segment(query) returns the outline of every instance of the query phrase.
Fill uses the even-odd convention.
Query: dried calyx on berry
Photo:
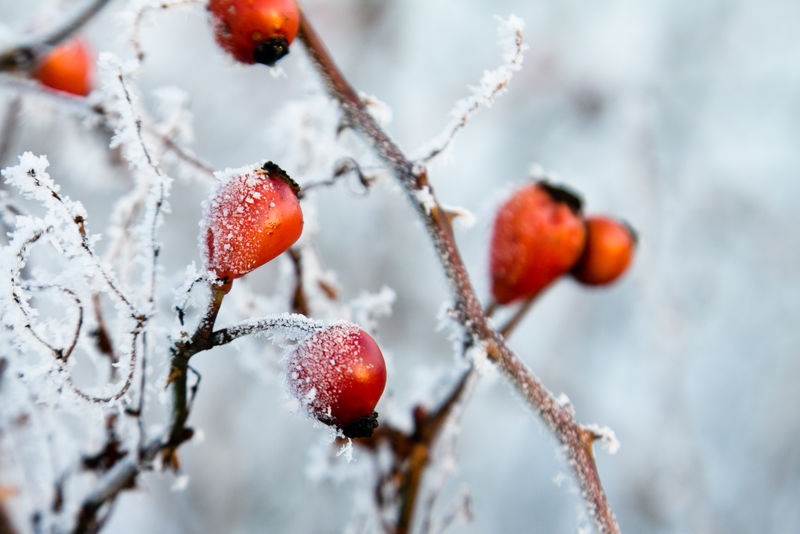
[[[260,63],[272,66],[280,59],[288,54],[290,45],[296,36],[299,28],[300,11],[295,0],[210,0],[207,5],[212,18],[216,41],[237,60],[246,64]]]

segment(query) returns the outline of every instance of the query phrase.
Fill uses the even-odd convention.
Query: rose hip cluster
[[[298,197],[299,187],[282,169],[271,161],[258,168],[244,169],[231,173],[214,191],[207,202],[200,235],[200,245],[207,270],[216,277],[218,285],[228,292],[234,281],[279,256],[298,240],[302,232],[303,218]],[[310,414],[325,424],[336,426],[348,437],[369,436],[377,425],[377,415],[373,411],[384,389],[386,378],[386,368],[382,354],[376,343],[365,331],[352,324],[339,324],[328,327],[313,334],[299,344],[287,362],[287,380],[290,392],[297,398]]]
[[[581,200],[570,190],[541,181],[518,189],[501,207],[495,220],[490,249],[491,291],[496,302],[503,305],[522,300],[529,301],[566,273],[582,284],[600,287],[620,278],[631,262],[636,239],[632,228],[607,216],[583,217]],[[259,168],[240,171],[218,188],[210,199],[200,241],[207,267],[226,293],[233,281],[282,254],[301,236],[303,220],[298,198],[299,187],[274,162]],[[352,324],[338,324],[318,331],[300,343],[287,360],[287,386],[309,414],[326,424],[335,426],[351,437],[370,436],[377,423],[374,410],[386,383],[386,366],[376,342],[363,330]],[[301,13],[295,0],[209,0],[207,5],[218,44],[239,62],[272,65],[286,54],[299,29]]]
[[[618,279],[627,269],[631,261],[636,242],[636,235],[628,225],[603,215],[583,217],[581,199],[566,188],[540,181],[518,189],[500,208],[495,219],[490,248],[490,270],[492,295],[498,304],[508,304],[515,301],[532,299],[561,276],[568,273],[580,283],[591,286],[607,285]]]

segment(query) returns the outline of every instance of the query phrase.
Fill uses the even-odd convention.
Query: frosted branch
[[[427,149],[428,154],[418,160],[422,163],[428,163],[447,149],[453,141],[460,130],[466,126],[470,118],[482,108],[491,106],[496,99],[505,92],[515,72],[521,69],[523,54],[527,47],[523,42],[522,30],[525,23],[519,18],[512,15],[506,20],[499,19],[498,33],[503,51],[503,64],[495,70],[484,72],[479,85],[471,88],[472,94],[457,102],[451,113],[453,119],[438,138],[432,142],[433,148]]]
[[[52,227],[64,225],[70,226],[74,229],[71,235],[62,232],[57,235],[58,242],[63,248],[63,252],[68,259],[73,255],[72,249],[75,243],[90,261],[90,265],[105,283],[109,289],[128,310],[131,316],[135,319],[143,315],[137,311],[131,301],[119,288],[114,278],[103,266],[94,249],[94,238],[86,231],[87,215],[81,204],[59,194],[58,187],[52,180],[46,170],[49,164],[46,157],[37,157],[27,151],[20,157],[18,166],[5,169],[1,172],[8,183],[13,185],[26,197],[39,201],[48,211],[45,221],[53,221],[47,226]]]
[[[522,397],[541,418],[563,446],[583,494],[587,510],[594,520],[596,528],[602,533],[618,533],[619,529],[606,497],[593,457],[591,433],[582,429],[575,420],[571,411],[562,406],[553,395],[509,348],[503,337],[491,328],[472,287],[471,282],[457,247],[449,219],[441,208],[431,188],[428,192],[433,204],[430,209],[416,198],[416,192],[429,185],[424,167],[411,163],[366,110],[363,102],[335,64],[306,17],[301,13],[299,38],[304,44],[330,94],[339,101],[346,120],[365,137],[380,158],[390,167],[423,221],[439,257],[454,296],[454,316],[474,341],[485,346],[488,357],[497,365]]]
[[[17,92],[33,96],[58,105],[60,109],[95,123],[107,131],[113,131],[113,125],[120,120],[119,115],[114,111],[103,105],[92,102],[85,97],[73,95],[62,91],[49,91],[41,84],[35,81],[6,74],[0,72],[0,84]],[[214,180],[214,170],[209,164],[201,160],[188,149],[177,142],[168,135],[161,133],[153,126],[143,120],[142,129],[144,134],[155,140],[180,161],[192,168],[209,181]]]
[[[333,323],[311,319],[299,314],[285,314],[272,317],[268,317],[244,322],[238,325],[215,331],[212,335],[210,341],[211,346],[216,346],[226,344],[241,337],[254,334],[266,334],[271,336],[282,335],[295,342],[335,324]]]

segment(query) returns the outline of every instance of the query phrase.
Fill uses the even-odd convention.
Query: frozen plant
[[[594,463],[593,443],[599,439],[617,448],[612,430],[578,423],[571,405],[552,395],[505,342],[534,300],[530,295],[509,324],[496,329],[491,318],[498,304],[479,302],[453,234],[452,219],[473,220],[465,209],[443,207],[428,177],[427,164],[446,150],[479,109],[492,105],[521,67],[525,50],[519,17],[499,21],[503,64],[485,74],[470,95],[456,104],[450,122],[418,159],[410,159],[383,129],[392,112],[375,98],[362,97],[337,67],[302,10],[291,0],[259,0],[253,4],[275,16],[251,19],[239,0],[209,1],[217,41],[241,63],[270,65],[302,45],[331,98],[317,94],[287,104],[278,115],[288,168],[303,171],[297,182],[267,156],[218,173],[186,146],[193,139],[191,94],[179,86],[144,94],[139,78],[147,56],[141,32],[149,18],[171,9],[205,11],[203,3],[138,1],[119,18],[129,29],[130,56],[103,51],[98,56],[99,85],[86,97],[54,92],[34,81],[37,61],[91,22],[108,1],[94,0],[61,17],[44,33],[27,35],[0,53],[0,89],[11,94],[6,123],[20,113],[20,102],[35,101],[78,118],[111,155],[111,173],[119,177],[108,222],[65,193],[68,180],[50,166],[48,156],[25,151],[3,171],[2,222],[8,233],[0,251],[0,328],[0,452],[0,531],[99,532],[114,512],[114,504],[127,491],[134,491],[143,471],[181,469],[181,446],[197,437],[190,423],[195,400],[204,390],[191,362],[194,356],[241,339],[247,350],[267,352],[305,413],[334,430],[332,462],[355,460],[354,450],[375,460],[372,480],[359,477],[361,506],[354,516],[370,528],[398,534],[409,532],[417,521],[423,531],[439,531],[471,516],[471,495],[464,489],[442,517],[434,517],[434,502],[458,463],[456,445],[464,410],[487,365],[493,365],[561,443],[591,518],[599,532],[619,532]],[[315,205],[345,180],[367,197],[374,182],[393,177],[423,223],[448,283],[450,296],[443,315],[458,363],[440,378],[445,387],[421,393],[410,413],[379,418],[373,411],[389,374],[373,334],[389,316],[396,296],[390,281],[376,294],[355,287],[356,298],[344,298],[336,274],[325,269],[320,245],[331,238],[315,221]],[[210,190],[198,229],[202,266],[187,257],[177,269],[163,261],[165,242],[188,239],[175,223],[183,199],[171,196],[177,183]],[[261,288],[249,274],[274,259],[273,288]],[[0,161],[13,143],[14,127],[0,131]],[[175,491],[192,485],[184,472],[173,481]],[[13,499],[1,492],[13,487]],[[352,129],[366,145],[349,135]]]

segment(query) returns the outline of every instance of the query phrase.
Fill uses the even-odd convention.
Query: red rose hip
[[[247,169],[236,172],[220,184],[207,203],[201,231],[201,243],[207,268],[219,279],[229,282],[244,275],[275,258],[290,247],[300,237],[303,226],[303,218],[297,195],[298,187],[283,170],[272,162],[268,162],[261,168]]]
[[[526,186],[517,191],[501,206],[495,219],[490,248],[490,265],[491,287],[494,298],[499,304],[507,304],[519,299],[532,298],[575,265],[584,247],[586,232],[580,213],[581,201],[576,195],[565,189],[541,182]]]
[[[313,416],[324,423],[339,426],[350,438],[370,435],[376,423],[373,411],[384,389],[386,381],[386,369],[384,359],[378,345],[365,331],[354,325],[345,324],[332,326],[314,334],[300,344],[291,354],[287,363],[287,382],[290,391]]]
[[[75,38],[60,45],[42,58],[33,71],[33,77],[44,85],[54,89],[80,96],[86,96],[91,92],[93,79],[93,63],[89,48],[85,41],[79,38]]]
[[[260,63],[272,65],[289,52],[289,46],[298,32],[300,12],[295,0],[210,0],[207,5],[213,20],[215,37],[220,46],[233,55],[236,60],[247,64]]]
[[[631,262],[636,242],[635,233],[625,224],[606,216],[594,216],[586,218],[587,234],[586,245],[582,255],[572,272],[573,277],[583,284],[593,286],[605,285],[613,282],[624,274]]]

